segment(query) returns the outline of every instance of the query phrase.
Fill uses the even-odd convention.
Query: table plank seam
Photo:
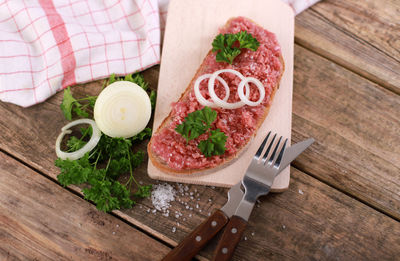
[[[346,62],[346,61],[329,54],[329,52],[324,52],[322,48],[315,48],[311,47],[308,43],[295,36],[295,44],[300,46],[315,54],[328,60],[370,81],[380,86],[385,89],[390,91],[400,96],[400,90],[395,86],[376,76],[375,75],[362,70],[362,68],[358,67],[353,67],[351,63]],[[400,63],[399,61],[380,49],[373,45],[359,38],[355,37],[350,32],[346,31],[339,27],[335,26],[335,24],[329,22],[327,18],[324,19],[331,25],[345,34],[357,41],[367,44],[395,61]],[[310,7],[310,13],[315,13],[320,14],[315,10]]]
[[[345,190],[328,182],[309,172],[303,169],[295,162],[293,162],[291,166],[303,173],[311,177],[328,186],[333,189],[338,191],[353,199],[358,201],[363,204],[373,209],[378,212],[387,216],[399,222],[400,222],[400,218],[395,216],[390,213],[389,213],[384,210],[377,207],[363,199],[352,194],[352,193]]]

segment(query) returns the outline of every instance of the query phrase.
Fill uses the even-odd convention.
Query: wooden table
[[[254,209],[245,236],[235,253],[234,260],[399,260],[400,248],[400,33],[400,2],[396,0],[366,1],[324,0],[296,17],[293,113],[293,143],[312,136],[317,141],[292,164],[292,177],[289,190],[281,194],[272,194],[261,199],[261,204]],[[0,260],[158,260],[207,217],[208,213],[222,206],[226,200],[226,189],[201,186],[189,186],[189,191],[198,190],[200,208],[189,211],[180,202],[174,202],[170,210],[182,212],[183,216],[178,218],[173,215],[166,217],[150,211],[153,207],[149,199],[142,200],[130,210],[117,211],[107,214],[97,211],[93,205],[83,199],[79,188],[72,186],[64,189],[55,179],[59,171],[54,165],[54,144],[61,127],[66,123],[59,107],[63,95],[59,93],[44,103],[28,108],[23,108],[0,102]],[[101,81],[72,88],[75,95],[98,94]],[[145,76],[153,89],[157,86],[158,66],[145,71]],[[145,163],[136,173],[137,178],[145,183],[156,183],[147,177]],[[199,254],[198,259],[209,259],[216,242]],[[180,199],[196,205],[187,195]]]

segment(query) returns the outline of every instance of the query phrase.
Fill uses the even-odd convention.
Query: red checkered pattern
[[[141,71],[160,62],[160,32],[164,31],[167,14],[168,0],[51,0],[0,0],[0,100],[26,107],[43,101],[60,90],[74,84],[87,82],[107,77],[113,73],[120,75]],[[289,4],[297,14],[319,0],[282,0]]]
[[[8,0],[0,2],[0,100],[10,102],[23,106],[29,106],[43,101],[58,91],[68,86],[107,77],[113,73],[121,75],[143,70],[160,62],[160,25],[158,4],[157,0],[107,0],[102,1],[80,0]]]

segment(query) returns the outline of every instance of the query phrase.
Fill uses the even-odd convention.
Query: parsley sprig
[[[212,50],[213,52],[217,52],[216,59],[217,62],[226,62],[232,64],[234,59],[240,54],[243,48],[249,49],[253,51],[257,50],[260,44],[253,36],[246,31],[242,31],[235,34],[221,34],[217,35],[212,44],[213,49]]]
[[[134,177],[134,170],[144,161],[145,153],[142,151],[133,152],[132,148],[133,144],[144,140],[151,137],[152,130],[146,127],[142,132],[130,138],[113,138],[103,134],[94,150],[85,154],[84,157],[77,160],[63,160],[59,158],[55,161],[55,165],[60,168],[60,173],[57,177],[58,181],[64,186],[73,185],[84,185],[82,191],[86,199],[94,202],[99,210],[107,212],[117,209],[126,208],[130,208],[135,202],[131,199],[131,195],[130,191],[134,183],[137,189],[133,196],[141,198],[150,196],[152,185],[140,185]],[[61,107],[65,117],[70,120],[75,116],[82,117],[87,117],[92,113],[97,96],[91,96],[81,99],[75,99],[72,94],[70,88],[64,89],[64,98]],[[80,149],[86,144],[85,137],[90,136],[92,131],[91,127],[86,128],[81,128],[81,137],[71,136],[66,144],[68,151],[72,152]],[[113,74],[107,82],[110,83],[120,80],[128,80],[137,84],[147,91],[147,84],[140,74],[117,77]],[[127,182],[123,184],[118,181],[119,177],[124,173],[129,173],[129,178]]]
[[[198,147],[203,154],[207,157],[224,154],[226,149],[225,144],[228,137],[222,132],[219,129],[211,130],[211,125],[215,120],[217,116],[217,112],[206,106],[203,109],[192,112],[187,115],[182,123],[176,126],[175,130],[185,138],[187,142],[197,138],[201,135],[207,132],[210,134],[207,140],[202,140],[198,145]]]

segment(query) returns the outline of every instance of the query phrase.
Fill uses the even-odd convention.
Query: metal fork
[[[278,134],[275,134],[270,142],[268,142],[271,132],[269,132],[253,158],[245,175],[242,180],[242,184],[245,189],[245,194],[236,210],[235,215],[242,217],[243,219],[247,221],[258,197],[269,193],[270,189],[275,178],[279,171],[279,169],[286,146],[288,139],[285,139],[283,144],[279,151],[279,147],[283,138],[281,135],[274,147],[274,142]],[[266,145],[268,145],[266,150],[261,160],[260,159],[262,153]]]
[[[268,142],[271,132],[269,132],[253,158],[246,173],[241,182],[245,190],[244,195],[227,225],[215,251],[213,261],[221,261],[230,260],[236,246],[239,242],[247,224],[247,222],[258,197],[269,193],[272,184],[276,176],[280,171],[280,166],[286,146],[288,140],[286,138],[280,149],[279,149],[283,136],[279,137],[278,142],[274,145],[277,134],[275,134],[270,142]],[[227,210],[230,208],[230,203],[221,209],[222,211]],[[260,161],[260,158],[266,146],[267,144],[267,149]]]

